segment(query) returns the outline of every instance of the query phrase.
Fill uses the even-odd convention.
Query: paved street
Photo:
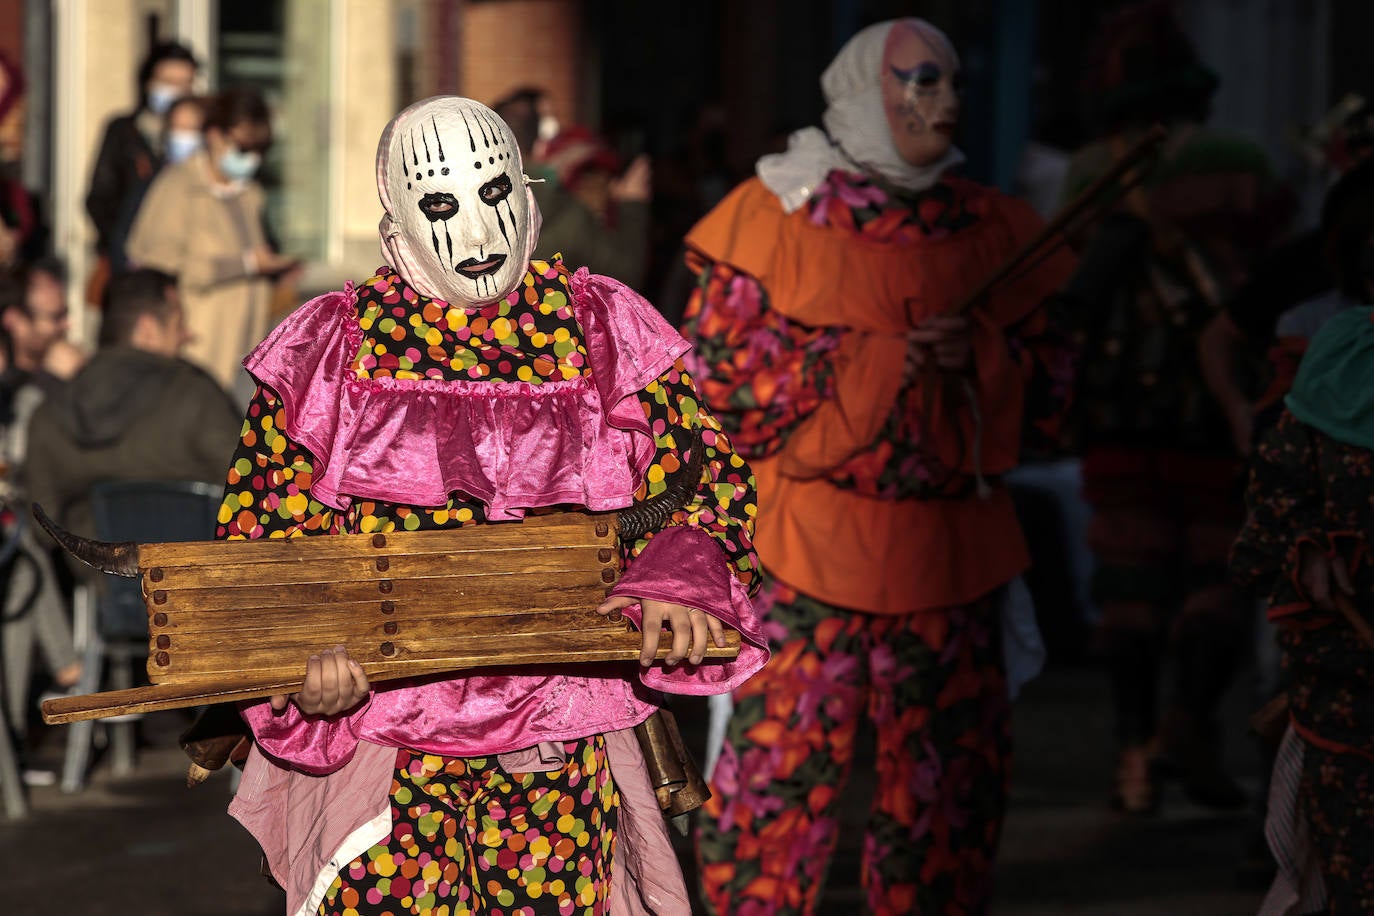
[[[1105,806],[1111,760],[1105,678],[1088,668],[1054,672],[1028,687],[1015,708],[1018,750],[1011,811],[1003,850],[996,915],[1001,916],[1138,916],[1240,916],[1253,913],[1262,894],[1239,887],[1235,875],[1250,827],[1246,815],[1218,815],[1190,805],[1171,790],[1160,817],[1144,821],[1120,819]],[[275,916],[283,911],[282,895],[257,876],[258,854],[247,834],[224,813],[229,785],[223,774],[194,791],[183,788],[184,759],[173,743],[181,721],[172,713],[149,718],[144,731],[152,746],[143,751],[136,776],[114,781],[102,760],[86,792],[68,797],[54,787],[31,790],[32,813],[25,822],[0,822],[0,858],[5,864],[5,916],[68,916],[72,913],[165,916]],[[857,789],[846,808],[853,813],[827,894],[826,913],[858,913],[857,846],[865,800]],[[1231,741],[1233,765],[1253,780],[1256,768],[1242,736]],[[57,764],[62,742],[50,739],[41,750],[46,761]],[[1237,690],[1235,714],[1242,719],[1245,705]],[[689,718],[696,707],[687,706],[678,715]]]

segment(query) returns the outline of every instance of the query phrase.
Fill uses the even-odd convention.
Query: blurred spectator
[[[153,183],[133,224],[128,247],[131,262],[177,276],[190,336],[186,357],[204,368],[241,403],[246,403],[253,390],[240,361],[267,332],[273,283],[295,269],[299,263],[272,250],[263,228],[264,192],[254,177],[272,140],[269,111],[261,96],[251,89],[231,89],[208,101],[205,124],[205,148],[163,171]]]
[[[66,303],[66,275],[64,265],[54,260],[43,260],[15,271],[12,277],[20,294],[12,295],[0,306],[0,328],[4,332],[6,374],[21,376],[25,383],[33,383],[42,394],[51,393],[61,384],[61,376],[51,371],[49,365],[53,348],[66,347],[65,336],[68,329],[68,309]]]
[[[124,253],[117,250],[119,222],[129,199],[152,179],[164,162],[164,118],[176,99],[190,94],[198,67],[197,59],[188,48],[173,41],[154,46],[141,65],[138,74],[138,105],[133,112],[113,118],[107,125],[93,171],[85,206],[97,231],[96,247],[99,261],[87,291],[87,300],[96,306],[103,300],[102,291],[111,271],[124,261]]]
[[[0,53],[0,268],[35,259],[44,252],[48,239],[34,198],[22,184],[19,165],[23,151],[26,113],[24,80],[21,70]]]
[[[202,370],[179,357],[187,338],[185,318],[173,277],[147,268],[111,279],[97,353],[69,384],[38,407],[31,421],[25,480],[30,497],[67,529],[85,536],[95,535],[87,496],[92,485],[100,481],[133,479],[218,480],[236,444],[241,425],[241,413],[223,389]]]
[[[1156,809],[1160,775],[1176,774],[1193,800],[1218,807],[1240,807],[1246,796],[1221,766],[1216,712],[1245,648],[1249,613],[1226,576],[1227,548],[1240,520],[1240,465],[1221,406],[1210,397],[1197,358],[1199,334],[1258,253],[1271,245],[1285,225],[1291,202],[1275,179],[1265,154],[1254,143],[1204,128],[1217,77],[1200,62],[1167,3],[1153,0],[1124,7],[1109,19],[1096,47],[1085,90],[1100,139],[1074,155],[1064,191],[1070,198],[1088,185],[1155,122],[1170,128],[1160,160],[1085,248],[1076,289],[1086,301],[1084,357],[1079,389],[1084,491],[1094,511],[1088,537],[1097,559],[1094,593],[1102,612],[1102,640],[1109,660],[1120,747],[1114,801],[1122,811],[1141,813]],[[1175,679],[1163,717],[1158,713],[1161,674],[1166,653]]]
[[[536,87],[525,86],[515,89],[491,106],[512,128],[528,170],[530,164],[543,156],[545,146],[560,132],[560,125],[553,111],[551,101],[545,91]],[[531,173],[531,177],[538,177]]]
[[[47,663],[52,682],[63,690],[76,684],[81,672],[63,599],[47,550],[38,546],[26,524],[28,502],[18,485],[26,462],[28,421],[48,392],[58,390],[61,384],[42,368],[47,349],[60,339],[66,327],[65,287],[61,266],[50,262],[6,274],[0,282],[0,325],[6,334],[5,365],[0,380],[0,492],[6,507],[0,518],[5,536],[19,537],[19,552],[5,573],[3,603],[3,658],[8,725],[21,737],[27,726],[32,653],[36,644]],[[27,770],[24,777],[32,781],[50,781],[54,775]]]
[[[206,114],[206,99],[196,96],[184,96],[173,102],[166,114],[162,141],[165,154],[164,165],[171,165],[185,161],[204,147],[204,125]],[[156,174],[133,186],[121,205],[119,216],[112,234],[110,250],[110,269],[112,274],[124,273],[131,269],[126,252],[128,238],[137,215]]]
[[[539,252],[547,257],[560,251],[572,261],[587,266],[592,272],[616,277],[633,288],[641,288],[648,265],[651,168],[648,157],[640,154],[621,175],[620,162],[613,150],[588,129],[574,126],[566,129],[547,144],[542,162],[566,194],[550,196],[540,202],[543,221],[539,242]]]

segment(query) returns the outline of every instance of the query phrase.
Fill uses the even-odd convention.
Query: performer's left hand
[[[965,315],[952,316],[935,316],[925,319],[907,334],[909,347],[908,362],[910,366],[919,369],[931,364],[945,370],[962,372],[968,370],[972,363],[971,323]]]
[[[727,645],[723,626],[719,620],[699,610],[661,601],[625,596],[608,598],[597,609],[597,613],[607,616],[636,603],[641,604],[643,637],[639,662],[644,667],[649,667],[655,659],[660,642],[661,630],[665,622],[672,631],[672,646],[664,661],[667,666],[675,665],[685,658],[692,664],[699,664],[705,656],[708,632],[716,647],[723,648]]]

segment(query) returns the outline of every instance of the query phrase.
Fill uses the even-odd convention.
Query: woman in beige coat
[[[269,113],[263,98],[250,89],[231,89],[211,99],[206,113],[204,150],[162,171],[153,183],[134,223],[127,249],[131,262],[177,276],[191,340],[184,355],[210,372],[221,384],[245,402],[252,393],[241,366],[242,357],[267,333],[273,280],[294,267],[296,262],[277,253],[269,246],[263,227],[264,191],[253,178],[272,139]]]

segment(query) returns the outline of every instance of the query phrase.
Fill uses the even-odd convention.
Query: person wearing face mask
[[[174,101],[190,94],[198,69],[198,61],[190,49],[176,42],[163,42],[153,47],[138,70],[138,106],[133,112],[113,118],[107,124],[95,163],[85,206],[97,233],[96,250],[100,260],[87,291],[87,299],[93,304],[101,303],[103,286],[116,262],[122,262],[123,257],[117,246],[122,215],[128,213],[129,199],[141,193],[165,162],[165,118]]]
[[[701,278],[684,314],[704,397],[756,471],[760,496],[756,542],[765,575],[759,603],[767,615],[773,661],[737,691],[696,839],[705,898],[716,913],[815,913],[837,838],[840,802],[861,718],[871,718],[877,737],[876,791],[862,854],[868,913],[982,913],[989,906],[993,860],[1005,807],[1010,749],[1009,671],[1002,638],[1029,614],[1028,594],[1018,578],[1029,564],[1027,549],[1002,475],[1016,465],[1024,432],[1051,436],[1067,400],[1073,361],[1067,339],[1050,319],[1050,299],[1070,276],[1074,259],[1061,250],[1023,270],[959,315],[954,307],[1042,227],[1029,205],[949,173],[963,158],[951,141],[961,115],[960,60],[946,35],[923,19],[874,24],[852,37],[823,75],[824,127],[797,131],[784,152],[759,159],[756,176],[731,192],[686,238],[689,262]]]
[[[204,148],[162,171],[151,186],[133,224],[128,243],[129,261],[177,276],[191,339],[185,357],[204,368],[243,404],[251,394],[253,386],[240,367],[241,359],[268,330],[273,283],[293,271],[298,262],[272,250],[263,227],[264,192],[254,177],[272,140],[269,110],[260,95],[250,89],[232,89],[208,100],[204,125]]]
[[[173,102],[166,112],[163,145],[166,165],[174,165],[187,159],[204,147],[204,127],[206,99],[196,96],[184,96]],[[132,269],[127,256],[127,241],[134,222],[152,183],[152,178],[136,185],[125,199],[110,247],[110,270],[115,277]]]
[[[373,685],[342,648],[323,645],[308,661],[301,691],[242,706],[254,742],[231,811],[262,844],[271,873],[287,892],[287,912],[374,916],[394,912],[399,890],[410,912],[688,914],[688,896],[632,729],[654,713],[656,691],[709,694],[734,688],[765,663],[766,641],[749,597],[758,578],[752,544],[753,476],[701,401],[682,359],[689,345],[645,301],[617,280],[532,256],[541,224],[515,136],[490,108],[468,99],[442,95],[413,104],[390,121],[377,148],[383,265],[370,278],[308,302],[287,318],[243,363],[258,383],[231,466],[217,537],[243,539],[434,530],[513,522],[531,511],[572,505],[598,512],[640,505],[671,487],[678,512],[637,537],[621,529],[625,572],[597,612],[624,615],[644,630],[639,666],[594,665],[477,671]],[[722,646],[722,622],[742,633],[738,659],[701,665],[708,643]],[[650,664],[665,625],[673,637],[666,666]]]

